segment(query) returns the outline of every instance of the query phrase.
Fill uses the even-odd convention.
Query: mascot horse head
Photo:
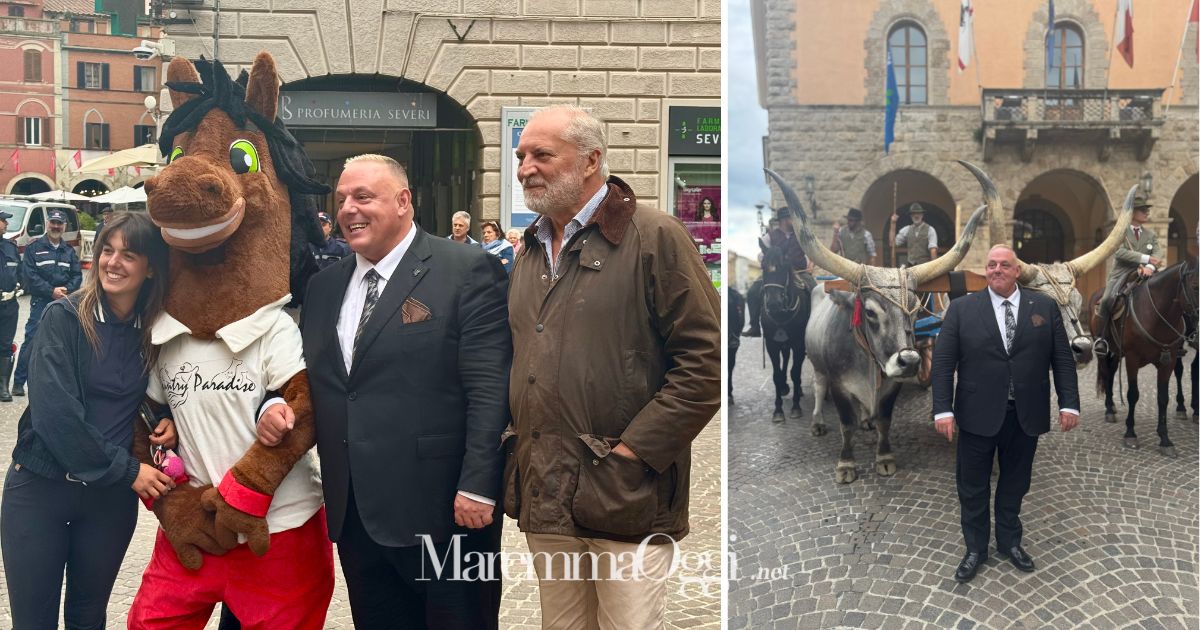
[[[166,76],[174,111],[164,123],[158,145],[169,164],[145,184],[150,215],[172,249],[171,282],[166,309],[198,337],[212,338],[223,325],[239,320],[303,287],[306,243],[322,240],[315,214],[328,187],[312,179],[315,170],[300,145],[276,117],[280,81],[272,57],[265,52],[258,55],[249,74],[244,72],[235,83],[218,61],[173,59]]]

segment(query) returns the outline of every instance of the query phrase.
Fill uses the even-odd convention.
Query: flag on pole
[[[1134,64],[1134,49],[1133,34],[1134,36],[1132,5],[1133,0],[1119,0],[1116,23],[1116,35],[1117,47],[1127,64],[1132,68]]]
[[[20,164],[20,160],[19,149],[14,149],[13,153],[10,156],[9,160],[13,166],[18,175],[21,171]]]
[[[82,163],[82,159],[81,150],[78,150],[73,154],[72,159],[75,164],[76,168],[81,167]]]
[[[971,0],[961,0],[959,32],[958,33],[958,66],[960,74],[968,66],[971,60],[971,52],[973,48],[973,8],[971,5]]]
[[[1055,15],[1054,0],[1049,0],[1048,9],[1048,20],[1045,32],[1046,56],[1046,65],[1048,69],[1051,65],[1052,51],[1054,47]]]
[[[885,155],[889,152],[890,145],[894,140],[894,133],[895,121],[899,105],[899,97],[897,84],[895,76],[891,53],[889,50],[887,58],[886,99],[885,130]]]

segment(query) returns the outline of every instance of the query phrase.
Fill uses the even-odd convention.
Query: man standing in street
[[[1114,300],[1125,279],[1136,271],[1141,277],[1147,278],[1164,266],[1165,254],[1154,231],[1144,225],[1149,219],[1151,206],[1144,195],[1138,194],[1133,201],[1134,208],[1129,226],[1120,245],[1114,255],[1103,295],[1099,303],[1099,320],[1102,324],[1097,334],[1094,350],[1098,356],[1105,356],[1111,352],[1111,327],[1109,321]]]
[[[13,380],[12,396],[24,396],[30,347],[45,307],[51,302],[66,296],[79,288],[82,281],[80,261],[74,249],[62,240],[66,224],[65,211],[52,209],[47,212],[47,231],[45,235],[29,244],[26,248],[21,269],[25,287],[32,297],[29,315],[25,329],[24,342],[20,350]]]
[[[0,238],[0,402],[12,402],[12,397],[9,388],[13,365],[12,346],[19,315],[19,310],[16,293],[19,282],[21,259],[17,245],[11,240]],[[6,232],[11,214],[0,211],[0,235]]]
[[[300,321],[312,397],[330,537],[337,544],[356,629],[378,629],[403,627],[473,630],[497,627],[501,592],[496,555],[489,563],[495,570],[490,578],[452,574],[453,566],[474,566],[471,553],[498,553],[502,521],[494,514],[501,491],[503,453],[497,448],[509,417],[506,406],[512,346],[507,320],[508,275],[497,260],[479,248],[463,248],[427,234],[414,224],[408,178],[402,166],[388,156],[364,155],[348,159],[336,187],[337,220],[354,253],[310,279]]]
[[[511,275],[510,316],[515,352],[510,384],[514,426],[505,435],[507,452],[505,510],[526,534],[539,580],[543,628],[661,628],[664,622],[666,579],[673,557],[671,541],[687,535],[691,442],[718,411],[720,402],[720,302],[689,233],[677,219],[640,204],[625,181],[607,176],[604,124],[581,108],[553,105],[532,115],[515,152],[526,205],[541,216],[524,233],[526,253],[519,258]],[[632,576],[630,559],[642,543],[640,570]]]
[[[1079,421],[1079,399],[1076,369],[1059,310],[1053,299],[1036,291],[1021,291],[1016,283],[1021,271],[1015,252],[1005,245],[996,245],[989,251],[986,266],[988,288],[951,302],[937,339],[932,366],[933,409],[936,431],[952,441],[956,424],[959,430],[956,479],[966,551],[953,576],[960,582],[970,582],[988,556],[990,522],[989,499],[992,464],[998,453],[1000,473],[995,496],[996,549],[1020,571],[1033,572],[1035,563],[1022,546],[1021,503],[1029,489],[1038,436],[1050,430],[1048,373],[1053,375],[1059,406],[1059,422],[1063,432],[1073,429]]]
[[[876,250],[874,240],[870,232],[863,227],[862,222],[863,216],[861,210],[851,207],[846,214],[846,226],[842,228],[836,220],[833,225],[833,238],[830,250],[852,261],[872,266],[876,265]]]
[[[475,245],[479,245],[478,241],[475,240],[469,236],[471,220],[470,214],[464,211],[456,211],[452,217],[452,233],[446,237],[447,239],[466,244]]]
[[[918,203],[913,203],[909,208],[909,214],[912,220],[911,224],[899,230],[895,237],[894,246],[899,247],[907,247],[907,266],[911,267],[921,263],[927,262],[938,256],[937,251],[938,244],[936,230],[924,222],[925,209]],[[900,218],[894,212],[891,217],[893,224]]]

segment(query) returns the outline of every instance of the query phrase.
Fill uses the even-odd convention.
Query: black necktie
[[[367,292],[363,308],[355,334],[353,352],[356,356],[359,340],[378,300],[378,282],[381,276],[377,273],[375,269],[371,269],[367,273],[365,277],[367,284]]]

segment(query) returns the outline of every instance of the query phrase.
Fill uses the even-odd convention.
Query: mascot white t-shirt
[[[187,327],[164,311],[152,327],[152,343],[161,347],[146,393],[154,400],[171,408],[178,437],[177,453],[182,457],[192,486],[217,485],[255,441],[258,410],[269,390],[279,390],[289,379],[306,367],[302,352],[302,339],[299,329],[282,307],[291,299],[286,296],[243,319],[218,329],[215,340],[196,339]],[[311,451],[301,458],[276,490],[266,517],[271,534],[304,525],[323,504],[319,473]]]

